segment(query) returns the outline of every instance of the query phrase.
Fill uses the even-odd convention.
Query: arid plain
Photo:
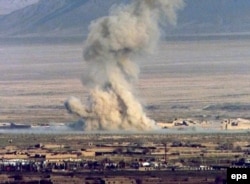
[[[219,40],[167,41],[160,44],[152,54],[137,56],[131,59],[137,62],[141,72],[134,86],[135,93],[143,105],[148,116],[153,119],[160,122],[170,122],[177,118],[188,118],[206,121],[214,121],[219,124],[224,118],[244,118],[249,119],[250,101],[250,76],[249,72],[250,66],[249,40],[231,40],[226,38]],[[88,91],[86,87],[80,80],[86,71],[85,63],[82,58],[84,43],[40,43],[35,41],[28,43],[0,43],[0,123],[9,122],[38,125],[46,125],[52,123],[62,123],[69,124],[77,121],[78,117],[68,113],[64,106],[65,100],[72,95],[86,102],[88,97]],[[147,146],[141,148],[148,149],[148,143],[153,142],[160,145],[160,156],[155,159],[164,161],[164,152],[169,166],[181,163],[188,167],[192,165],[198,169],[200,165],[211,166],[218,163],[227,168],[236,159],[245,157],[249,147],[248,133],[238,134],[205,134],[168,134],[163,130],[157,135],[151,134],[145,135],[141,134],[137,135],[126,134],[122,135],[98,134],[87,135],[79,134],[72,134],[72,130],[62,135],[61,129],[52,129],[56,135],[44,128],[43,134],[36,133],[31,131],[14,134],[4,134],[5,130],[1,130],[1,145],[3,154],[9,156],[21,152],[30,156],[30,151],[24,151],[43,144],[65,144],[65,149],[52,149],[46,150],[38,148],[38,153],[61,155],[73,152],[85,161],[90,158],[80,154],[78,150],[83,151],[92,146],[102,149],[99,144],[116,144],[115,139],[119,144],[124,140],[132,144],[144,142]],[[160,183],[174,183],[178,182],[191,183],[214,183],[218,180],[225,181],[226,174],[225,170],[221,171],[212,170],[196,175],[196,171],[182,171],[177,172],[167,171],[153,171],[149,173],[132,172],[128,174],[124,170],[115,175],[142,178],[148,179],[148,175],[151,173],[153,179],[158,178]],[[53,171],[48,180],[61,183],[67,178],[64,171],[58,176]],[[38,177],[37,181],[44,177],[44,173],[32,174],[23,172],[21,176],[31,178]],[[99,175],[104,177],[108,176],[116,180],[113,172],[105,171]],[[83,181],[83,174],[74,177],[70,176],[69,181],[77,183],[76,179]],[[130,170],[130,163],[135,158],[132,154],[126,162],[128,170]],[[13,172],[7,173],[6,177],[8,181]],[[196,146],[202,144],[200,148],[193,148],[191,142]],[[85,177],[94,175],[91,170]],[[102,154],[100,158],[94,155],[94,159],[103,159]],[[145,158],[151,157],[153,154],[146,154]],[[109,156],[111,160],[122,156],[117,157]],[[116,134],[122,132],[111,132]],[[88,145],[93,141],[93,145]],[[10,151],[8,146],[12,146]],[[177,179],[179,175],[183,176]]]
[[[175,118],[196,118],[206,120],[210,120],[228,118],[249,118],[250,80],[250,76],[249,72],[250,66],[249,40],[237,40],[224,39],[218,40],[169,41],[162,42],[151,55],[146,55],[136,56],[133,60],[138,63],[141,72],[138,80],[135,84],[135,93],[142,103],[148,116],[157,121],[166,122],[171,121]],[[17,44],[9,43],[0,45],[0,122],[6,122],[29,123],[35,124],[40,123],[68,123],[76,121],[78,118],[68,113],[64,107],[64,101],[71,96],[79,97],[82,101],[86,101],[88,93],[86,86],[81,82],[81,78],[86,70],[84,62],[82,58],[82,52],[84,47],[84,43],[58,43],[50,44],[33,42],[35,43]]]

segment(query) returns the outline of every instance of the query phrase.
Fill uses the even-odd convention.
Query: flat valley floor
[[[171,121],[175,118],[196,118],[204,120],[213,120],[227,118],[250,118],[249,109],[250,111],[250,61],[250,40],[237,40],[223,39],[221,40],[172,41],[161,42],[154,52],[150,54],[131,58],[137,63],[140,68],[140,75],[138,80],[135,84],[135,94],[140,100],[143,105],[148,116],[157,121],[166,122]],[[59,44],[33,43],[27,44],[1,43],[0,48],[0,122],[6,122],[29,123],[35,124],[44,123],[68,123],[77,121],[78,118],[68,113],[64,107],[64,101],[71,96],[79,97],[84,103],[87,99],[88,91],[85,85],[81,83],[81,78],[86,71],[86,65],[82,58],[84,44],[80,43],[65,43]]]

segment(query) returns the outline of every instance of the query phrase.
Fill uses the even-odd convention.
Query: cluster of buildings
[[[235,119],[226,119],[221,122],[221,126],[223,130],[250,130],[250,120],[239,118]]]
[[[146,145],[127,142],[108,144],[96,144],[90,143],[85,148],[77,149],[73,149],[67,146],[60,144],[37,144],[24,149],[21,149],[15,146],[10,145],[0,150],[0,171],[18,171],[22,172],[26,171],[31,172],[44,172],[73,171],[86,171],[121,170],[137,170],[141,171],[156,170],[169,170],[180,169],[195,170],[214,169],[207,163],[203,162],[205,155],[206,146],[196,143],[185,143],[177,141],[173,141],[170,145],[164,144],[159,144],[147,143]],[[186,161],[179,158],[184,157],[189,157],[198,156],[197,160],[192,160],[189,162],[184,162]],[[223,151],[217,150],[217,154],[223,154]]]
[[[9,141],[8,146],[0,148],[0,173],[8,175],[18,174],[17,176],[29,175],[33,175],[33,173],[48,174],[49,178],[43,179],[54,184],[67,181],[67,183],[78,183],[84,181],[84,183],[115,183],[120,184],[131,183],[138,184],[138,177],[119,176],[115,177],[108,176],[92,177],[85,176],[91,173],[121,173],[132,172],[136,173],[140,171],[144,173],[188,171],[191,172],[208,170],[206,171],[223,170],[230,166],[241,167],[250,167],[250,163],[249,159],[243,159],[239,157],[237,161],[228,163],[212,164],[205,161],[210,152],[219,156],[227,156],[228,150],[217,150],[218,145],[212,142],[206,143],[197,143],[188,141],[184,142],[174,140],[167,144],[162,141],[153,142],[147,141],[135,143],[132,141],[127,141],[124,138],[123,141],[114,141],[110,144],[108,140],[98,141],[96,143],[84,141],[71,147],[66,141],[64,145],[58,142],[43,144],[36,144],[25,147],[14,146],[13,141]],[[161,177],[144,177],[143,183],[164,183]],[[9,181],[10,179],[6,176],[6,180],[0,178],[0,181]],[[76,178],[72,176],[79,174]],[[108,137],[104,139],[112,139]],[[12,178],[13,182],[16,179]]]
[[[225,119],[220,122],[222,123],[216,122],[202,121],[190,119],[176,119],[170,123],[158,122],[157,123],[158,126],[164,129],[168,129],[187,130],[204,130],[208,129],[213,130],[236,130],[241,131],[246,130],[250,130],[250,121],[249,119],[237,118],[235,119]]]

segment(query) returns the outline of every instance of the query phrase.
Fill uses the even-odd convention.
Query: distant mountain
[[[16,10],[23,8],[27,6],[38,2],[40,0],[0,0],[0,15],[7,14],[8,14]]]
[[[18,10],[10,14],[4,16],[0,16],[0,35],[10,36],[17,35],[27,35],[31,36],[35,35],[38,36],[42,35],[44,36],[51,35],[49,36],[57,35],[55,36],[62,35],[60,36],[69,35],[81,35],[87,33],[89,23],[94,19],[108,14],[108,11],[112,5],[120,1],[115,0],[110,0],[106,1],[100,0],[40,0],[38,3]]]
[[[186,6],[184,10],[180,12],[179,17],[179,24],[174,33],[187,34],[191,34],[224,33],[241,33],[246,32],[250,33],[250,1],[246,0],[186,0]]]
[[[91,21],[99,17],[107,15],[111,6],[120,3],[127,3],[132,0],[51,0],[40,0],[39,2],[15,11],[9,14],[0,16],[0,36],[58,36],[73,36],[78,35],[85,36],[88,31],[88,27]],[[186,0],[186,7],[181,11],[179,12],[177,27],[163,30],[170,35],[177,34],[199,34],[236,33],[250,33],[250,1],[244,0]]]

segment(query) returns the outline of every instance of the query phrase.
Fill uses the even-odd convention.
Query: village
[[[238,135],[236,140],[234,135],[230,134],[202,134],[198,135],[190,134],[155,135],[139,134],[82,134],[60,135],[41,135],[32,134],[28,135],[14,134],[1,134],[0,166],[1,178],[1,182],[17,183],[21,181],[28,183],[41,181],[49,183],[60,183],[62,178],[68,175],[69,181],[66,183],[94,183],[104,181],[112,183],[131,183],[132,179],[137,184],[139,179],[143,184],[147,180],[155,179],[159,183],[175,183],[177,179],[187,184],[198,180],[208,183],[214,183],[217,177],[221,178],[221,181],[226,178],[226,169],[229,167],[250,167],[250,147],[247,133]],[[121,182],[118,182],[117,178],[122,177]],[[180,177],[176,177],[178,173],[182,173]],[[228,142],[219,142],[223,139]],[[203,173],[197,176],[196,172]],[[171,176],[166,180],[166,175]],[[124,181],[125,178],[128,182]]]

